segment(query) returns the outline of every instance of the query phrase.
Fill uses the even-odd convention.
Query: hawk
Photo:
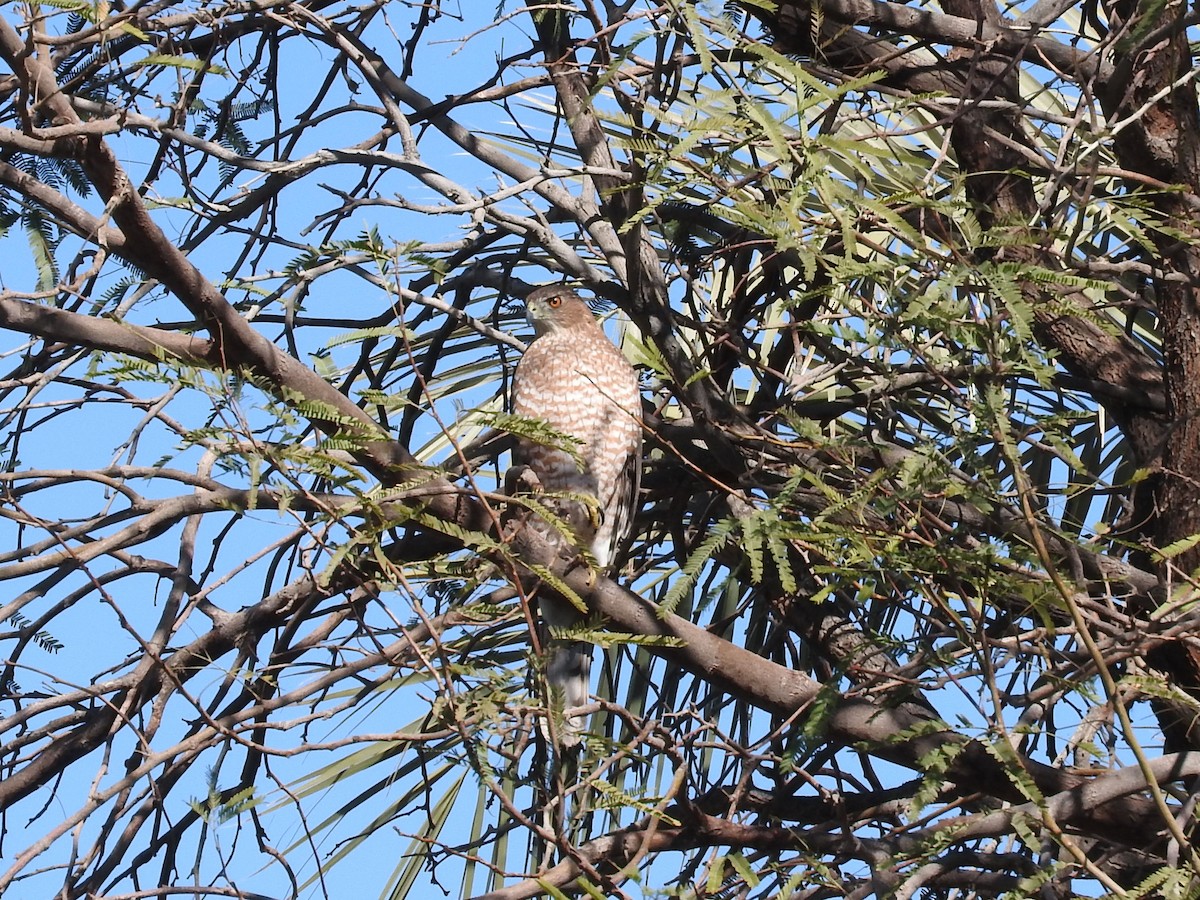
[[[609,339],[583,299],[564,286],[544,286],[534,289],[525,300],[527,316],[536,336],[519,362],[512,385],[512,412],[524,418],[539,420],[579,443],[570,451],[519,437],[514,452],[514,464],[528,466],[547,494],[568,493],[594,498],[599,511],[583,510],[579,502],[551,505],[574,532],[580,544],[590,550],[603,574],[612,571],[618,549],[632,527],[639,481],[641,450],[641,405],[637,373]],[[585,642],[551,642],[547,679],[568,710],[588,702],[593,647]],[[540,602],[542,618],[550,627],[568,627],[581,621],[580,611],[563,598],[547,597]],[[567,747],[578,745],[583,724],[581,716],[566,717],[561,742]]]

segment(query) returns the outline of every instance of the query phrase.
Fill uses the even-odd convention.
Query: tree
[[[465,12],[449,3],[265,0],[191,5],[57,1],[13,6],[0,18],[3,271],[3,485],[0,889],[31,897],[292,896],[591,893],[734,897],[1195,895],[1200,869],[1194,835],[1200,669],[1194,602],[1200,558],[1200,121],[1186,5],[1120,0],[1001,9],[986,2],[552,3]],[[516,300],[534,284],[566,279],[591,293],[643,378],[647,453],[635,539],[614,578],[602,578],[521,523],[536,500],[502,494],[511,436],[539,426],[504,414],[507,383],[525,337]],[[577,761],[555,752],[536,611],[538,593],[558,592],[591,614],[570,637],[599,645],[589,739]]]

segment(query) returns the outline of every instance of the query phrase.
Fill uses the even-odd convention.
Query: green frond
[[[54,226],[41,211],[35,208],[27,208],[22,216],[29,249],[37,271],[37,289],[41,291],[51,290],[58,284],[59,274],[58,264],[55,257],[58,241]]]
[[[728,543],[737,530],[737,520],[726,520],[715,525],[705,539],[693,551],[659,603],[660,608],[664,614],[672,613],[686,598],[690,597],[704,568],[714,555]]]

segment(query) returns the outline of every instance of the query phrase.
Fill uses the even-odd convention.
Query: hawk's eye
[[[557,296],[553,296],[548,299],[547,303],[550,308],[555,309],[561,306],[562,301],[561,297]]]

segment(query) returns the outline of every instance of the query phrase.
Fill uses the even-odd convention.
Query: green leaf
[[[159,53],[154,53],[132,63],[133,67],[141,67],[158,66],[204,72],[223,76],[229,74],[225,68],[210,62],[193,58]]]

